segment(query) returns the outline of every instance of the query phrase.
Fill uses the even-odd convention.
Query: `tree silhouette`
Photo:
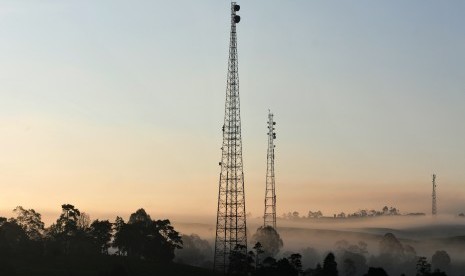
[[[278,259],[276,271],[277,274],[275,275],[281,275],[298,276],[299,274],[299,272],[294,266],[288,258],[283,258],[279,260]]]
[[[22,227],[30,239],[38,241],[42,238],[44,231],[44,224],[41,220],[41,215],[33,209],[26,210],[22,206],[18,206],[13,210],[17,215],[16,219],[16,223]]]
[[[301,254],[295,253],[294,254],[290,254],[292,255],[288,258],[290,263],[298,273],[299,275],[302,271],[302,264],[301,260],[302,258]]]
[[[346,276],[355,276],[357,271],[356,267],[353,260],[348,258],[344,259],[342,267],[343,275]]]
[[[324,276],[338,276],[337,264],[335,260],[335,257],[333,253],[329,253],[325,258],[323,262],[323,267],[322,272]]]
[[[404,250],[402,245],[398,239],[396,238],[394,234],[390,233],[386,233],[382,240],[380,242],[380,253],[383,254],[394,256],[402,256]]]
[[[86,231],[89,229],[91,221],[90,222],[90,217],[87,213],[83,212],[81,212],[77,220],[76,225],[77,223],[77,228],[82,231]]]
[[[128,250],[128,248],[126,248],[127,243],[128,244],[126,231],[123,229],[125,224],[124,219],[118,216],[117,216],[114,223],[113,224],[113,229],[112,229],[114,233],[113,237],[112,246],[116,248],[117,249],[116,254],[119,255],[126,255]]]
[[[15,220],[8,221],[2,221],[0,228],[0,256],[18,256],[22,254],[27,247],[28,236],[24,229],[18,224],[17,224]]]
[[[209,261],[213,254],[212,248],[210,244],[207,240],[201,239],[197,234],[193,234],[189,235],[182,235],[183,248],[175,250],[176,259],[175,257],[175,262],[183,263],[196,266],[211,267]]]
[[[419,276],[429,276],[431,273],[431,264],[429,263],[428,262],[426,257],[419,257],[417,263],[416,268],[417,272],[416,275]]]
[[[169,220],[161,220],[153,221],[147,213],[141,208],[131,215],[129,222],[127,224],[119,217],[115,223],[115,238],[113,244],[121,254],[126,255],[131,257],[149,259],[153,260],[171,262],[175,256],[174,250],[182,248],[182,240],[179,234],[171,225]]]
[[[451,259],[449,255],[446,251],[441,251],[443,250],[439,251],[436,251],[432,257],[432,266],[435,270],[436,269],[446,270],[449,266],[451,262]]]
[[[80,216],[80,211],[71,204],[62,204],[62,212],[60,216],[55,223],[51,228],[52,235],[56,236],[75,236],[77,232],[78,228],[77,223]]]
[[[108,220],[98,221],[100,220],[96,220],[94,221],[93,221],[89,228],[89,235],[98,249],[99,249],[100,253],[107,254],[108,254],[108,248],[110,247],[110,243],[112,236],[112,225]]]
[[[254,245],[253,249],[255,250],[255,266],[257,269],[260,265],[260,255],[265,252],[264,251],[262,248],[263,248],[260,242],[258,242]]]
[[[62,204],[62,212],[56,222],[50,226],[46,233],[48,240],[49,247],[53,250],[54,254],[62,254],[69,255],[72,253],[83,254],[84,247],[86,247],[86,252],[90,251],[90,242],[85,239],[85,232],[84,232],[78,228],[78,221],[81,214],[79,210],[70,204]]]
[[[369,267],[367,274],[363,275],[366,276],[388,276],[388,275],[384,269],[379,267],[375,268],[376,267]]]
[[[252,254],[245,254],[246,247],[245,245],[237,244],[230,254],[229,257],[228,274],[233,275],[247,275],[252,272],[253,268],[254,258],[253,251]]]
[[[137,223],[139,222],[148,223],[152,221],[150,215],[149,216],[143,208],[139,208],[135,213],[131,214],[128,223],[131,224]]]
[[[302,250],[302,262],[304,267],[307,268],[311,267],[315,267],[319,259],[320,261],[321,257],[316,249],[311,247],[307,247]]]
[[[261,227],[258,228],[256,232],[252,238],[253,242],[259,242],[262,246],[264,256],[269,256],[273,257],[277,255],[277,254],[283,246],[283,242],[279,234],[273,227],[269,226]]]

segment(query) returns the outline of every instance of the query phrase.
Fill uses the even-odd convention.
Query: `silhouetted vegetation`
[[[131,214],[127,222],[121,217],[116,217],[114,222],[107,220],[91,220],[89,215],[70,204],[63,204],[60,215],[52,225],[45,227],[40,214],[32,209],[26,209],[20,206],[14,209],[15,217],[7,219],[0,217],[0,275],[163,275],[217,275],[212,269],[213,250],[209,242],[194,234],[182,235],[175,230],[169,220],[154,220],[142,208]],[[452,264],[451,256],[444,250],[436,250],[430,259],[418,255],[414,247],[390,233],[385,234],[379,241],[376,255],[368,253],[368,243],[340,240],[335,242],[331,252],[325,251],[323,256],[315,248],[307,247],[298,252],[279,252],[283,245],[282,239],[276,230],[271,227],[260,227],[252,238],[254,244],[247,252],[245,246],[239,244],[230,254],[228,272],[232,275],[270,275],[353,276],[364,275],[375,276],[400,275],[435,276],[456,275],[458,268]],[[195,268],[184,264],[207,268]]]
[[[308,211],[307,216],[301,214],[297,211],[290,212],[282,214],[281,219],[294,220],[309,219],[332,218],[353,218],[370,217],[393,216],[398,216],[402,215],[409,216],[424,216],[424,213],[411,213],[401,214],[397,208],[384,206],[381,210],[367,209],[361,209],[357,211],[352,213],[348,213],[342,212],[328,216],[324,216],[324,214],[320,211]]]
[[[278,276],[282,275],[297,276],[303,273],[301,259],[301,255],[296,253],[284,258],[277,260],[270,256],[266,257],[262,262],[257,256],[257,252],[262,252],[260,243],[257,242],[254,247],[255,252],[251,251],[245,254],[245,247],[241,245],[237,245],[233,252],[231,253],[230,258],[228,273],[232,275],[243,275]]]
[[[217,275],[211,271],[173,263],[175,249],[182,249],[182,240],[180,235],[171,225],[169,220],[152,220],[144,209],[140,209],[131,215],[127,224],[119,216],[113,224],[107,220],[98,220],[90,221],[90,217],[71,204],[63,204],[60,217],[47,229],[41,219],[41,215],[32,209],[26,209],[20,206],[14,209],[16,217],[8,219],[0,217],[0,275],[113,275]]]
[[[283,242],[279,234],[273,227],[269,226],[262,226],[257,229],[256,233],[252,237],[252,242],[255,243],[259,242],[261,246],[261,250],[263,250],[262,256],[263,258],[268,257],[275,257],[283,246]]]
[[[179,263],[183,263],[195,266],[207,268],[211,269],[213,265],[213,250],[211,246],[207,240],[201,239],[197,234],[192,234],[190,235],[182,235],[183,247],[175,251],[176,256],[174,261]]]

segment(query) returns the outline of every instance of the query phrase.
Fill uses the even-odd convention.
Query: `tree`
[[[432,257],[432,266],[435,270],[436,269],[446,270],[449,266],[451,262],[451,259],[449,255],[446,251],[441,251],[443,250],[439,251],[436,251]]]
[[[365,256],[362,254],[349,251],[345,251],[340,258],[340,259],[344,260],[342,269],[345,275],[355,275],[358,273],[356,272],[361,272],[366,271],[367,267],[367,262]],[[358,249],[357,252],[359,252]]]
[[[18,206],[13,210],[16,214],[16,223],[22,227],[26,233],[29,239],[37,241],[41,239],[43,235],[44,231],[44,224],[41,220],[41,214],[37,213],[34,209],[25,210],[22,206]]]
[[[258,242],[254,245],[253,249],[255,250],[255,267],[258,268],[260,264],[260,255],[265,252],[262,248],[263,248],[260,242]]]
[[[53,232],[55,235],[74,236],[76,235],[78,229],[77,224],[79,218],[81,214],[79,210],[70,204],[62,204],[62,212],[60,216],[57,220],[54,226]]]
[[[278,259],[276,266],[275,275],[298,276],[299,272],[290,261],[288,258],[283,258],[279,260]]]
[[[68,204],[62,204],[62,212],[56,222],[47,229],[47,251],[57,255],[63,254],[66,255],[81,255],[88,254],[88,255],[97,253],[91,237],[89,237],[87,230],[79,227],[82,213],[74,205]],[[81,226],[86,224],[81,220]]]
[[[433,270],[435,271],[429,275],[433,276],[446,276],[448,275],[444,272],[439,270],[439,269],[435,269],[437,270]]]
[[[412,262],[414,263],[417,257],[417,254],[415,248],[410,245],[405,245],[403,246],[404,250],[404,260],[407,262]]]
[[[159,220],[155,221],[150,219],[150,216],[146,214],[145,210],[140,209],[131,215],[128,225],[121,218],[117,218],[117,222],[115,222],[115,237],[113,245],[118,248],[119,254],[125,254],[132,257],[149,259],[153,260],[169,262],[175,257],[174,250],[182,248],[182,240],[179,234],[171,225],[169,220]]]
[[[367,274],[363,275],[366,276],[388,276],[388,275],[384,269],[380,267],[377,268],[373,267],[369,267]]]
[[[399,215],[399,211],[395,208],[394,207],[390,207],[389,211],[389,215]]]
[[[120,255],[126,255],[128,250],[127,245],[128,245],[130,241],[129,240],[128,232],[125,228],[125,224],[126,225],[124,221],[121,217],[117,216],[113,225],[113,229],[114,233],[115,233],[114,238],[112,245],[116,248],[117,248],[117,254]]]
[[[395,235],[391,233],[387,233],[380,242],[380,253],[383,254],[400,257],[403,256],[403,252],[404,250],[402,245],[399,240],[395,237]]]
[[[292,255],[288,258],[290,263],[299,274],[302,272],[302,260],[301,262],[302,257],[301,254],[295,253],[294,254],[290,254]]]
[[[323,215],[321,211],[315,211],[317,212],[309,211],[308,214],[308,218],[321,218]]]
[[[82,231],[87,231],[90,225],[90,217],[87,213],[83,212],[81,212],[80,215],[77,220],[77,228]]]
[[[346,258],[343,263],[342,269],[345,276],[355,276],[357,271],[356,267],[354,263],[355,262],[350,259]]]
[[[13,220],[10,219],[10,221],[3,221],[0,226],[0,256],[9,256],[16,255],[21,256],[23,252],[27,249],[27,244],[28,238],[27,234],[23,228]]]
[[[386,206],[384,206],[382,210],[384,215],[387,215],[388,214],[389,208]]]
[[[246,254],[246,245],[237,244],[230,254],[229,259],[228,274],[233,275],[246,275],[253,270],[252,265],[254,261],[253,251],[251,254]]]
[[[428,262],[426,257],[419,257],[417,263],[416,268],[417,272],[416,275],[419,276],[429,276],[431,273],[431,264],[429,263]]]
[[[175,260],[177,262],[184,263],[195,266],[202,266],[207,267],[207,262],[212,256],[212,248],[210,244],[207,240],[201,239],[197,234],[193,234],[189,235],[182,235],[183,246],[182,249],[177,249],[175,253],[176,257]]]
[[[311,267],[315,267],[319,259],[320,261],[321,257],[317,250],[316,249],[311,247],[308,247],[302,250],[302,262],[304,267],[307,268]]]
[[[110,243],[112,236],[112,224],[107,220],[100,221],[98,220],[94,220],[90,226],[89,231],[89,235],[92,239],[97,248],[99,249],[100,253],[107,254],[108,254],[108,248],[110,247]]]
[[[140,222],[148,223],[152,221],[151,218],[142,207],[135,212],[136,213],[131,214],[128,223],[131,224],[132,224]]]
[[[328,276],[338,276],[337,264],[335,260],[335,257],[333,253],[329,253],[325,258],[323,263],[323,267],[322,271],[323,275]]]
[[[262,246],[264,256],[270,256],[274,257],[280,250],[283,246],[283,242],[279,234],[273,227],[269,226],[261,227],[258,228],[255,234],[253,235],[252,240],[254,242],[259,242]]]

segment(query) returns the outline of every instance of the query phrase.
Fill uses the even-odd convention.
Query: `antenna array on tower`
[[[276,229],[276,203],[275,182],[274,159],[275,159],[274,150],[275,146],[274,143],[274,139],[276,139],[274,116],[270,111],[268,117],[268,138],[267,161],[266,184],[265,200],[264,221],[264,227],[270,226]]]

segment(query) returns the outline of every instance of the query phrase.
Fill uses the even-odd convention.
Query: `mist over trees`
[[[279,252],[283,246],[283,242],[278,232],[273,227],[269,226],[262,226],[257,229],[255,234],[251,238],[253,244],[260,243],[261,247],[261,250],[263,250],[263,257],[275,257]]]
[[[34,275],[31,271],[18,274],[19,269],[44,266],[44,263],[52,262],[51,267],[61,266],[62,271],[78,271],[82,266],[92,265],[93,271],[99,271],[100,275],[152,275],[130,272],[145,267],[149,271],[156,267],[172,264],[171,270],[175,271],[184,264],[206,268],[197,275],[208,275],[213,265],[213,247],[208,241],[195,234],[181,235],[167,219],[161,220],[154,219],[143,209],[139,209],[130,215],[127,222],[119,215],[113,222],[109,220],[92,220],[89,215],[70,204],[62,204],[60,215],[49,227],[45,227],[40,214],[34,210],[18,206],[14,210],[15,217],[9,219],[0,217],[0,275]],[[399,239],[391,232],[379,238],[376,248],[371,247],[364,241],[335,240],[332,248],[323,249],[304,245],[301,250],[294,252],[282,252],[283,240],[276,229],[269,227],[260,227],[252,237],[246,254],[240,244],[230,255],[229,271],[231,275],[309,275],[317,276],[400,275],[432,276],[459,275],[460,266],[455,265],[449,253],[439,248],[428,256],[422,256],[418,254],[412,243]],[[319,212],[312,212],[311,216],[320,217]],[[178,273],[177,275],[191,275],[191,273]]]
[[[213,265],[213,248],[207,240],[202,239],[196,234],[192,234],[190,235],[182,235],[183,247],[176,250],[175,253],[176,256],[174,260],[177,262],[207,268],[211,268]]]

